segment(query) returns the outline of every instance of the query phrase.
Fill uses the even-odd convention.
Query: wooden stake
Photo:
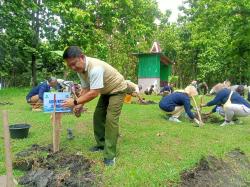
[[[7,174],[6,187],[12,187],[14,186],[13,175],[12,161],[11,156],[10,137],[8,122],[8,115],[7,111],[3,111],[3,124],[4,136],[5,154],[5,160],[6,170]]]
[[[57,113],[56,110],[56,94],[54,94],[54,111],[52,116],[53,116],[52,122],[53,130],[53,151],[54,153],[59,151],[60,137],[60,133],[61,123],[62,113]]]
[[[193,101],[197,110],[199,121],[202,123],[200,124],[199,125],[200,128],[203,124],[203,122],[198,108],[195,98],[192,96]]]
[[[200,114],[202,110],[202,104],[204,104],[204,95],[202,95],[200,99]]]

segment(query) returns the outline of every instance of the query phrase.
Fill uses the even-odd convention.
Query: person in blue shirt
[[[171,116],[168,121],[181,122],[178,118],[179,118],[181,114],[185,111],[189,117],[190,119],[195,120],[193,121],[199,125],[202,123],[197,119],[196,119],[194,114],[193,114],[191,110],[192,106],[191,107],[190,97],[192,97],[198,95],[197,89],[193,86],[188,86],[183,90],[185,91],[177,91],[162,98],[159,104],[159,107],[164,111],[171,115]]]
[[[173,86],[170,84],[168,84],[164,86],[161,90],[159,94],[160,95],[165,96],[170,94],[174,92]]]
[[[49,92],[51,87],[56,87],[57,85],[57,79],[53,77],[52,77],[48,79],[48,80],[41,83],[35,87],[31,89],[26,98],[27,103],[29,103],[32,107],[32,111],[41,111],[41,107],[43,102],[43,96],[44,92]]]
[[[204,81],[202,82],[200,82],[197,87],[197,90],[199,94],[206,95],[208,94],[208,89],[209,91],[207,83]]]
[[[223,106],[228,100],[229,99],[230,101],[230,103],[225,107],[220,107],[220,114],[224,116],[225,116],[225,121],[219,126],[224,126],[232,124],[234,124],[233,119],[233,117],[242,117],[250,115],[250,105],[239,93],[231,91],[231,90],[227,88],[223,88],[222,86],[222,88],[218,90],[214,99],[209,102],[205,104],[202,104],[201,107],[212,106]],[[217,107],[213,109],[212,112],[215,112]],[[229,98],[231,92],[232,92],[231,98]]]

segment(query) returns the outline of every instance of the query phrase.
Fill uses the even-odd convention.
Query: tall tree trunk
[[[37,72],[36,65],[36,58],[35,54],[32,54],[32,63],[31,61],[32,65],[31,63],[32,71],[32,86],[34,87],[37,83],[37,75],[36,70]]]
[[[34,0],[35,4],[39,7],[36,12],[33,12],[33,15],[32,26],[35,32],[34,38],[33,41],[33,48],[37,49],[38,48],[40,25],[39,18],[41,2],[43,0]],[[37,83],[37,72],[36,59],[36,55],[34,52],[32,55],[31,69],[32,67],[32,86],[35,86]]]

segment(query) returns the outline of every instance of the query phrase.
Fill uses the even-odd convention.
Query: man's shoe
[[[103,161],[106,167],[107,166],[111,166],[115,165],[115,157],[112,159],[108,159],[104,158],[104,161]]]
[[[104,146],[94,146],[90,148],[89,151],[93,152],[97,152],[102,151],[104,150]]]
[[[226,126],[234,124],[234,122],[232,121],[225,121],[219,126],[223,127],[221,126]]]
[[[171,121],[179,123],[181,122],[178,118],[174,117],[170,117],[169,120],[170,121]]]

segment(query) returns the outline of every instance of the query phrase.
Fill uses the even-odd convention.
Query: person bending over
[[[172,116],[170,118],[169,116],[169,121],[180,122],[182,122],[177,118],[179,118],[181,114],[185,111],[189,117],[191,119],[196,123],[199,125],[202,123],[197,119],[195,117],[191,110],[192,106],[191,107],[190,97],[192,97],[198,95],[198,93],[195,87],[193,86],[188,86],[183,90],[185,91],[177,91],[173,93],[162,98],[159,104],[159,107],[168,114]]]
[[[201,104],[202,107],[211,106],[215,106],[217,107],[213,109],[212,113],[213,112],[217,110],[215,109],[219,107],[218,106],[223,106],[219,108],[219,114],[223,115],[225,120],[220,126],[224,126],[232,124],[234,124],[233,119],[234,118],[240,117],[244,117],[250,115],[250,105],[243,97],[239,95],[239,93],[230,90],[230,89],[222,87],[216,94],[215,98],[207,103],[205,104]]]

